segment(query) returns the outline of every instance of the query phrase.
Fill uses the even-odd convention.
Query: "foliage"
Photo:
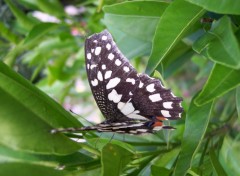
[[[239,46],[240,38],[240,1],[228,0],[198,0],[150,1],[75,1],[61,2],[57,0],[46,1],[32,0],[6,0],[0,2],[0,100],[0,132],[1,136],[0,149],[0,175],[57,175],[61,176],[76,175],[143,175],[240,175],[238,163],[240,143],[239,139],[240,93],[240,50]],[[138,71],[146,70],[148,74],[153,74],[158,77],[160,72],[167,87],[171,87],[176,94],[184,98],[183,106],[185,111],[181,120],[171,121],[177,129],[173,131],[162,131],[156,134],[144,136],[133,136],[113,134],[100,134],[92,132],[80,134],[50,134],[51,129],[61,127],[80,127],[84,125],[91,125],[83,117],[93,116],[98,112],[87,83],[84,62],[84,38],[93,33],[99,32],[105,28],[109,29],[121,50],[131,61]],[[82,117],[72,115],[68,109],[76,110]],[[48,19],[43,19],[43,15],[48,15]],[[38,14],[42,14],[41,18],[36,18]],[[93,120],[100,120],[100,116]]]

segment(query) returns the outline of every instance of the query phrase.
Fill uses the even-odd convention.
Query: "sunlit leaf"
[[[25,39],[24,43],[27,44],[33,41],[38,39],[39,38],[43,37],[45,34],[54,29],[58,26],[58,24],[52,23],[41,23],[37,25],[33,27],[33,28],[29,33],[27,37]]]
[[[217,174],[217,175],[226,176],[227,176],[227,175],[219,162],[219,161],[214,151],[214,149],[212,149],[209,151],[210,155],[211,162],[215,171]]]
[[[26,30],[30,30],[36,23],[36,21],[35,21],[27,16],[27,15],[23,13],[24,12],[19,9],[19,7],[18,9],[15,5],[11,0],[5,0],[5,1],[8,5],[14,15],[15,15],[16,19],[18,19],[18,21],[22,27],[26,29]]]
[[[239,15],[240,13],[240,1],[232,0],[210,0],[212,1],[206,0],[186,0],[188,1],[195,4],[200,6],[206,9],[206,10],[222,14],[234,14]]]
[[[239,86],[236,90],[236,106],[238,114],[238,118],[240,118],[240,88]]]
[[[58,176],[67,176],[67,175],[72,172],[64,171],[60,171],[56,169],[51,167],[41,166],[33,164],[23,163],[16,162],[13,162],[9,163],[1,163],[0,166],[0,175],[9,176],[17,175],[18,176],[29,176],[33,174],[35,175],[33,176],[41,176],[45,175]]]
[[[197,20],[203,15],[205,11],[201,8],[185,1],[179,0],[175,0],[170,4],[164,12],[159,21],[154,37],[152,50],[148,63],[146,70],[147,73],[151,74],[154,70],[167,55],[171,52],[174,47],[185,35],[192,27]]]
[[[239,69],[240,67],[240,52],[239,45],[237,39],[234,34],[230,18],[229,18],[225,16],[222,18],[213,25],[213,29],[200,38],[194,43],[193,47],[197,52],[202,53],[208,58],[218,63],[232,68]]]
[[[72,141],[63,135],[61,134],[51,134],[50,132],[54,127],[65,126],[76,126],[80,124],[68,113],[55,102],[42,92],[11,70],[0,61],[0,95],[1,99],[0,104],[0,114],[1,122],[0,124],[1,144],[17,150],[22,150],[37,153],[47,153],[64,154],[71,153],[79,149],[80,145]]]
[[[216,98],[221,96],[229,91],[233,89],[240,84],[240,80],[239,73],[240,75],[240,70],[231,69],[231,68],[223,66],[219,64],[215,64],[214,68],[213,68],[211,73],[205,85],[200,93],[195,100],[195,103],[198,105],[202,105],[211,101]]]
[[[105,176],[110,176],[108,175],[115,176],[119,176],[122,172],[125,166],[131,161],[132,161],[133,153],[134,152],[130,150],[124,146],[121,146],[109,143],[103,148],[102,153],[102,160],[103,168],[102,175]]]
[[[230,136],[226,135],[224,139],[223,144],[221,148],[220,155],[220,162],[225,171],[226,171],[227,175],[240,175],[239,161],[240,157],[239,149],[240,147],[240,143],[239,138],[237,139],[232,139]],[[238,124],[239,126],[239,123]]]
[[[182,141],[181,150],[174,170],[174,174],[172,174],[176,176],[181,175],[185,175],[191,166],[193,159],[202,141],[206,131],[209,121],[212,107],[212,103],[209,103],[202,106],[198,107],[194,104],[194,99],[193,99],[190,105],[189,110],[187,113],[186,121],[185,125],[185,129]]]
[[[105,15],[103,21],[109,30],[115,38],[116,42],[117,42],[119,47],[123,52],[126,56],[130,58],[143,55],[144,54],[149,54],[150,52],[152,39],[158,22],[160,17],[168,5],[169,4],[165,2],[149,1],[134,1],[132,2],[126,2],[112,5],[104,7]]]

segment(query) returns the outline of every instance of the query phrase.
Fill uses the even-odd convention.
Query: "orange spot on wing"
[[[159,126],[163,126],[163,123],[159,121],[155,122],[152,126],[154,127]]]
[[[161,116],[157,116],[156,119],[162,121],[162,120],[166,120],[168,119]]]

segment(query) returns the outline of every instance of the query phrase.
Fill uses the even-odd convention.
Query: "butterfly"
[[[143,73],[138,73],[130,63],[128,59],[124,56],[118,48],[111,35],[106,29],[100,33],[95,34],[87,38],[85,42],[85,56],[86,70],[91,91],[100,110],[106,120],[99,124],[80,128],[74,128],[56,129],[52,132],[61,131],[70,131],[74,132],[79,131],[95,130],[99,132],[113,132],[127,134],[140,134],[153,133],[162,129],[174,129],[173,127],[164,125],[162,120],[172,120],[179,119],[183,110],[182,105],[181,107],[182,98],[174,95],[170,89],[166,89],[159,79],[152,78]]]

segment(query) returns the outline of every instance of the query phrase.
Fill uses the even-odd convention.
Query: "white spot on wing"
[[[115,89],[114,89],[108,94],[108,98],[109,100],[115,102],[113,103],[118,103],[121,99],[122,95],[117,93]]]
[[[118,66],[120,66],[122,62],[118,59],[116,59],[115,64]]]
[[[142,88],[144,84],[140,81],[139,86],[139,88]]]
[[[108,56],[109,61],[110,60],[113,60],[114,56],[111,52]]]
[[[95,79],[91,81],[92,86],[97,86],[98,85],[98,81],[99,80]]]
[[[151,95],[149,95],[149,99],[153,102],[156,102],[162,100],[162,99],[159,93]]]
[[[154,131],[158,131],[162,129],[162,126],[157,126],[153,128]]]
[[[87,59],[89,59],[90,61],[91,57],[91,53],[88,53],[87,55]]]
[[[128,126],[130,127],[138,127],[144,125],[144,123],[138,123],[134,124]]]
[[[144,120],[148,119],[143,116],[133,113],[130,114],[126,116],[132,119],[140,120]]]
[[[171,95],[174,97],[177,97],[172,93],[171,91]]]
[[[130,71],[129,67],[125,66],[124,65],[123,69],[125,72],[129,72]]]
[[[113,88],[117,86],[120,82],[121,79],[117,77],[110,79],[107,85],[106,86],[107,89]]]
[[[161,110],[162,115],[165,117],[171,117],[170,113],[168,112],[170,111],[165,110]]]
[[[125,115],[127,115],[133,112],[134,112],[135,108],[134,108],[132,103],[130,102],[129,102],[125,103],[125,105],[119,110]]]
[[[149,130],[145,129],[137,129],[138,132],[142,132],[145,133]]]
[[[99,71],[98,70],[97,77],[99,81],[103,81],[103,77],[101,72]]]
[[[119,102],[117,106],[120,111],[123,107],[124,107],[125,103],[121,102]]]
[[[97,40],[92,41],[95,43],[97,43]]]
[[[111,77],[112,71],[110,69],[108,72],[107,70],[104,76],[105,79],[107,79]]]
[[[136,110],[132,113],[138,114],[136,113],[140,113],[140,111],[139,110]]]
[[[95,52],[94,51],[94,49],[91,49],[91,53]]]
[[[89,63],[88,65],[87,63],[87,69],[91,68],[90,67]]]
[[[164,102],[163,105],[164,108],[168,109],[172,109],[173,107],[172,106],[173,102]]]
[[[101,47],[96,47],[95,51],[95,55],[99,55],[101,51]]]
[[[95,64],[94,64],[90,66],[90,69],[92,69],[98,66]]]
[[[102,66],[102,70],[105,70],[106,69],[106,65],[104,63]]]
[[[157,89],[154,88],[154,83],[151,84],[150,83],[147,87],[146,85],[146,90],[149,92],[153,92]]]
[[[133,95],[131,91],[130,90],[129,95]]]
[[[131,78],[127,78],[126,81],[127,82],[129,82],[133,84],[134,86],[135,82],[135,79]]]
[[[106,46],[107,50],[110,50],[111,49],[111,45],[108,43]]]
[[[115,132],[120,133],[125,133],[125,131],[118,130]]]
[[[107,40],[107,36],[103,35],[105,36],[102,36],[102,40]]]

